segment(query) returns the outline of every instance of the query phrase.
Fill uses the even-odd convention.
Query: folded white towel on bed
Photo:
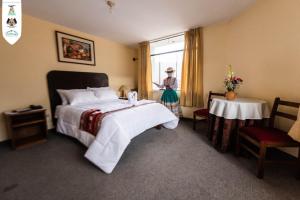
[[[138,101],[137,98],[137,94],[138,96],[137,92],[133,91],[131,92],[129,92],[127,96],[128,96],[128,100],[129,104],[136,105]]]

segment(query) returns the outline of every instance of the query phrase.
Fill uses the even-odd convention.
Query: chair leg
[[[193,114],[193,130],[196,130],[196,116],[197,115]]]
[[[298,149],[298,153],[297,166],[296,166],[298,171],[297,172],[297,176],[296,177],[299,181],[300,179],[300,146]]]
[[[266,153],[266,146],[264,145],[260,145],[259,155],[257,169],[257,177],[261,179],[264,177],[264,164]]]
[[[240,145],[241,139],[240,134],[241,133],[237,132],[236,141],[236,146],[235,150],[236,156],[239,156],[240,154]]]
[[[211,127],[210,129],[211,123],[211,115],[209,115],[207,119],[207,132],[206,136],[209,138]]]

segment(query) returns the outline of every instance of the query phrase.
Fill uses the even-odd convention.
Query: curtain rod
[[[154,54],[149,55],[152,56],[150,57],[155,56],[167,54],[175,53],[179,52],[183,52],[185,50],[183,49],[179,50],[177,50],[166,52]]]
[[[182,33],[179,33],[167,36],[155,39],[148,41],[151,43],[153,43],[165,40],[173,38],[184,35],[184,32],[180,32]]]

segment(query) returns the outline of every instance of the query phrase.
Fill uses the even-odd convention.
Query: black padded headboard
[[[88,87],[105,87],[109,86],[109,83],[107,74],[103,73],[78,72],[66,71],[58,71],[54,70],[56,71],[50,71],[47,75],[48,89],[50,101],[51,110],[51,114],[54,127],[55,125],[56,127],[56,121],[54,117],[55,113],[56,106],[61,104],[62,103],[60,98],[59,95],[56,90],[59,89],[84,89]]]

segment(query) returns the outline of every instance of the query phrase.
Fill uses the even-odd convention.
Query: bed
[[[88,148],[84,156],[90,161],[109,175],[116,166],[122,155],[132,139],[142,133],[146,130],[160,125],[169,129],[173,129],[177,127],[179,119],[165,107],[158,103],[146,100],[139,101],[136,105],[129,105],[128,101],[118,99],[78,105],[63,105],[57,89],[86,89],[87,87],[96,88],[109,86],[108,76],[102,73],[74,72],[66,71],[50,71],[47,76],[52,119],[54,126],[58,132],[75,138]],[[79,128],[82,114],[91,109],[98,109],[104,112],[110,113],[103,118],[101,125],[96,135],[91,134]]]

